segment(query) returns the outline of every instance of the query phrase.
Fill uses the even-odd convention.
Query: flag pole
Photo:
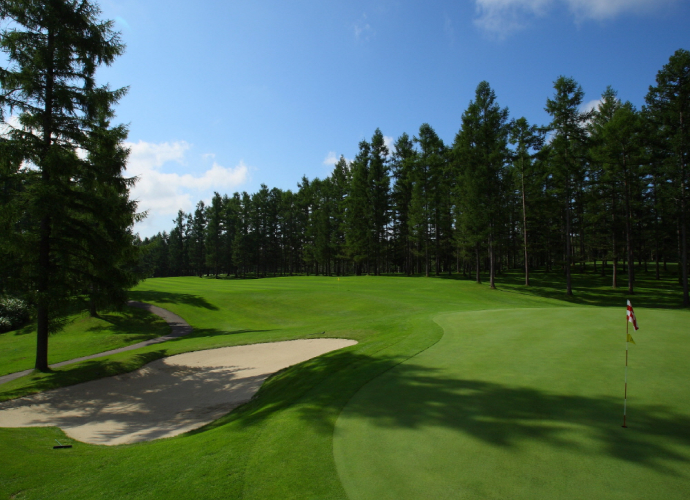
[[[628,358],[629,332],[628,334],[629,322],[626,316],[626,345],[625,368],[625,375],[624,402],[623,423],[622,427],[627,429],[626,421],[627,399],[627,376]]]

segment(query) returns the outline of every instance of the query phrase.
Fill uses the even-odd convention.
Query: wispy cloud
[[[602,102],[602,100],[600,99],[595,99],[583,104],[580,106],[580,110],[584,112],[588,112],[593,110],[597,110]]]
[[[356,41],[369,41],[375,34],[375,32],[371,26],[368,20],[366,13],[364,13],[353,25],[354,36]]]
[[[328,166],[333,166],[337,163],[338,159],[335,152],[331,151],[329,151],[323,161],[323,165]]]
[[[455,33],[453,25],[452,20],[448,14],[444,12],[444,22],[443,27],[444,33],[450,45],[453,45],[455,42]]]
[[[476,26],[489,33],[502,38],[525,27],[531,18],[544,15],[547,9],[554,0],[476,0],[476,11],[478,15],[474,22]]]
[[[566,0],[572,12],[578,20],[584,20],[591,19],[600,21],[613,18],[626,13],[641,14],[666,7],[676,0]]]
[[[387,136],[384,135],[384,144],[387,148],[389,153],[389,157],[394,151],[394,144],[395,140],[393,137]]]
[[[614,18],[620,15],[628,13],[639,14],[663,8],[678,0],[475,0],[477,16],[474,21],[475,25],[486,32],[501,38],[528,26],[533,19],[546,15],[551,8],[559,4],[567,5],[576,22],[591,20],[601,21]]]
[[[187,165],[187,154],[191,146],[184,141],[157,143],[140,142],[126,144],[130,151],[126,174],[130,176],[135,176],[139,178],[131,193],[131,197],[139,201],[139,210],[146,210],[149,214],[146,220],[138,225],[137,230],[150,233],[169,228],[169,220],[178,210],[191,211],[198,200],[202,198],[208,199],[211,191],[227,192],[247,182],[249,177],[249,169],[242,160],[235,167],[224,167],[217,163],[211,154],[201,155],[202,167],[193,169],[201,172],[181,174],[165,171],[165,165],[172,163]],[[207,161],[212,161],[210,168],[203,166]]]
[[[131,30],[131,28],[129,24],[124,18],[120,16],[115,16],[114,20],[117,26],[123,28],[127,30]]]

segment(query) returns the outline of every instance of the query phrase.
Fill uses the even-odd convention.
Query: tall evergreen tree
[[[365,140],[359,142],[359,152],[351,165],[351,183],[347,203],[346,222],[347,226],[346,241],[349,256],[355,264],[355,271],[356,275],[361,275],[363,264],[368,263],[369,253],[369,238],[370,218],[368,186],[370,151],[370,144]]]
[[[99,164],[77,156],[77,148],[89,151],[90,143],[89,132],[98,116],[111,108],[124,95],[125,89],[113,90],[95,83],[95,73],[100,64],[110,65],[125,49],[110,21],[99,21],[99,8],[86,0],[0,0],[0,17],[8,23],[0,35],[0,48],[7,56],[10,66],[0,69],[0,119],[4,120],[5,112],[19,112],[20,128],[11,133],[12,142],[21,150],[22,157],[34,165],[36,169],[28,173],[25,194],[31,201],[27,206],[30,221],[27,251],[21,253],[31,271],[29,278],[37,306],[37,339],[36,370],[48,371],[48,333],[59,327],[64,304],[88,282],[89,267],[74,259],[72,250],[77,247],[81,256],[99,251],[90,247],[89,232],[83,210],[89,210],[88,219],[103,221],[109,216],[93,205],[79,208],[77,193],[86,189],[85,179],[98,177]],[[110,175],[121,176],[120,170]]]
[[[499,107],[494,92],[485,80],[477,86],[475,97],[462,117],[462,127],[456,136],[454,150],[459,169],[460,201],[462,208],[462,223],[466,236],[475,248],[477,263],[477,279],[479,283],[479,248],[483,240],[487,242],[489,254],[490,287],[495,288],[496,247],[502,224],[501,219],[505,189],[504,177],[508,156],[507,144],[508,140],[508,109]]]
[[[416,159],[416,154],[413,143],[407,134],[403,133],[395,142],[392,157],[392,174],[394,181],[394,185],[391,197],[393,207],[394,229],[394,237],[396,241],[397,256],[401,259],[401,267],[408,276],[412,273],[412,241],[410,237],[410,206],[412,198],[413,180],[412,176]]]
[[[564,216],[564,229],[563,233],[565,242],[564,263],[566,279],[566,295],[572,295],[571,268],[572,257],[573,203],[575,196],[576,187],[583,177],[586,149],[588,139],[585,126],[591,116],[591,112],[581,112],[579,109],[583,101],[584,93],[581,87],[571,78],[561,76],[554,83],[555,94],[553,99],[547,99],[545,111],[553,118],[548,128],[553,134],[551,144],[554,168],[553,173],[561,199]]]
[[[535,125],[530,126],[526,118],[522,117],[512,123],[510,133],[510,142],[516,147],[513,156],[513,164],[518,171],[520,196],[521,198],[522,214],[525,279],[525,285],[530,287],[529,272],[529,245],[527,221],[527,188],[530,186],[533,175],[532,166],[535,154],[534,151],[539,150],[543,144],[543,135],[540,129]]]
[[[379,276],[382,257],[385,249],[386,227],[389,222],[389,195],[390,187],[389,168],[387,163],[388,149],[385,145],[383,135],[378,127],[372,137],[371,143],[368,179],[370,194],[371,245],[374,268],[374,274]]]
[[[657,73],[656,86],[650,86],[646,99],[650,114],[656,125],[666,149],[670,153],[666,159],[667,177],[671,180],[674,187],[673,196],[678,207],[677,214],[680,232],[680,254],[679,258],[680,274],[683,291],[683,307],[690,307],[690,297],[688,285],[688,219],[690,188],[688,161],[690,154],[690,76],[690,50],[679,49],[671,57],[668,63]]]
[[[223,200],[219,193],[215,192],[210,206],[206,208],[206,217],[207,223],[205,240],[206,256],[206,266],[212,271],[217,279],[222,263],[222,245],[224,205]]]

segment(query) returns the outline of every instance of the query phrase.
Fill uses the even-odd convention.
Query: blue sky
[[[619,97],[640,106],[658,71],[677,48],[690,49],[690,4],[684,0],[485,0],[405,2],[383,0],[368,2],[294,1],[290,2],[110,0],[101,2],[104,18],[114,19],[128,50],[110,67],[99,70],[99,82],[131,88],[117,108],[119,122],[129,123],[131,153],[128,172],[141,178],[133,194],[150,216],[135,228],[144,237],[169,228],[178,209],[192,212],[198,200],[208,201],[215,192],[256,191],[261,184],[294,190],[302,176],[323,178],[330,173],[335,157],[354,158],[360,139],[370,139],[377,126],[391,141],[404,132],[414,136],[422,123],[429,123],[446,143],[451,144],[478,83],[486,79],[496,92],[499,105],[508,107],[513,118],[524,116],[532,123],[545,124],[549,119],[543,109],[558,75],[572,76],[582,87],[591,106],[609,84],[619,92]]]

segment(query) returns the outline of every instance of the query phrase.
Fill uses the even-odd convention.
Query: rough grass
[[[85,314],[76,314],[71,316],[65,329],[49,337],[49,364],[107,351],[168,334],[171,330],[162,319],[141,309],[127,308],[121,312],[110,312],[102,313],[99,318],[92,318]],[[6,374],[33,368],[35,364],[36,336],[36,324],[30,324],[20,329],[0,334],[0,375]]]
[[[13,388],[0,387],[0,396],[19,395],[31,384],[55,385],[101,376],[98,370],[127,370],[160,356],[223,346],[299,338],[340,337],[356,339],[360,344],[289,368],[268,379],[254,400],[202,429],[170,439],[113,447],[94,446],[68,440],[58,429],[0,429],[0,448],[13,452],[0,454],[0,496],[22,498],[136,498],[347,498],[333,454],[335,423],[348,402],[364,387],[363,393],[397,370],[435,352],[445,353],[445,324],[433,320],[446,313],[471,313],[491,318],[501,314],[496,311],[514,309],[579,310],[582,300],[601,306],[588,309],[605,311],[614,303],[622,311],[625,295],[612,295],[599,279],[583,277],[574,299],[566,301],[558,290],[559,276],[543,277],[552,280],[526,290],[517,275],[504,277],[497,291],[465,280],[392,277],[351,277],[343,278],[309,277],[250,280],[220,280],[185,278],[148,280],[131,293],[131,299],[155,303],[182,316],[196,329],[192,335],[97,362],[63,368],[38,380],[16,380]],[[658,293],[661,305],[672,306],[680,300],[677,287],[672,280],[651,284],[633,300],[653,304]],[[528,372],[519,385],[546,395],[545,379],[530,379]],[[529,336],[513,345],[527,360],[534,354],[535,345]],[[75,445],[71,450],[52,450],[55,437]],[[443,375],[432,371],[412,382],[421,385]],[[467,430],[449,427],[449,432],[464,435]],[[527,441],[519,426],[515,440]],[[392,419],[387,423],[393,428],[404,425]],[[415,457],[410,457],[410,466],[421,466]],[[513,382],[488,381],[500,387]],[[557,380],[555,394],[563,392]],[[672,408],[683,416],[683,407]],[[361,448],[359,453],[366,456],[368,448]]]

